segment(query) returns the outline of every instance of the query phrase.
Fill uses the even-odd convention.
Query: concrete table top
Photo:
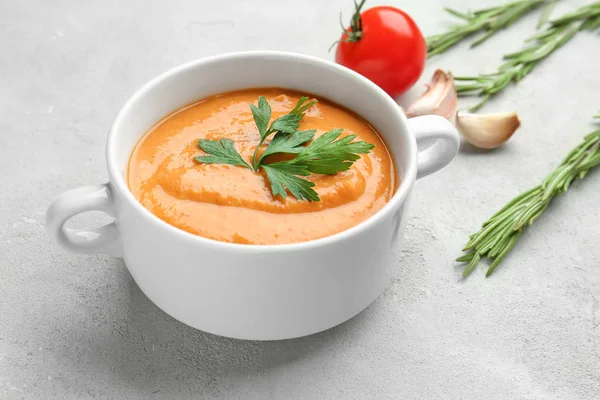
[[[69,188],[106,181],[104,142],[111,121],[125,100],[148,79],[182,62],[222,52],[256,49],[288,50],[333,59],[327,48],[339,36],[338,13],[349,19],[353,2],[345,0],[325,1],[240,0],[130,1],[0,1],[0,227],[0,399],[98,398],[331,399],[339,398],[450,399],[600,399],[600,171],[595,171],[556,201],[525,235],[494,276],[485,280],[483,266],[465,281],[453,260],[471,232],[514,195],[538,183],[593,126],[590,118],[600,109],[599,36],[583,32],[538,67],[534,73],[493,100],[482,111],[518,110],[523,126],[504,148],[487,153],[464,150],[447,169],[418,182],[403,247],[397,250],[390,287],[371,307],[350,321],[328,331],[300,339],[276,342],[246,342],[213,336],[187,327],[162,312],[141,293],[120,258],[69,254],[52,245],[43,227],[45,210],[52,198]],[[430,61],[421,83],[411,92],[417,94],[438,66],[462,75],[494,71],[504,53],[518,50],[525,36],[533,32],[537,16],[530,16],[471,52],[466,44]],[[462,10],[496,4],[501,1],[449,0],[443,2],[386,0],[409,12],[427,35],[442,31],[453,19],[442,12],[442,5]],[[94,212],[73,222],[84,227],[107,220]],[[561,1],[554,16],[585,2]]]

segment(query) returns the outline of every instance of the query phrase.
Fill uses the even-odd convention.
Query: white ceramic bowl
[[[387,282],[386,268],[390,266],[392,251],[398,247],[404,218],[403,208],[411,193],[415,179],[435,171],[447,164],[457,154],[459,143],[458,133],[448,121],[438,116],[426,116],[407,120],[398,105],[380,88],[355,72],[330,62],[304,55],[278,52],[245,52],[217,56],[191,62],[170,70],[147,83],[130,98],[117,116],[109,132],[106,155],[110,181],[104,184],[82,187],[62,194],[48,209],[46,222],[49,235],[67,250],[83,253],[107,253],[122,257],[137,284],[156,305],[175,318],[196,328],[216,334],[236,338],[266,340],[298,337],[330,328],[356,315],[379,296]],[[320,95],[353,110],[370,122],[384,138],[394,158],[401,184],[388,204],[372,217],[352,228],[329,237],[302,243],[279,245],[250,245],[226,243],[197,236],[178,229],[154,216],[137,201],[129,190],[124,177],[131,152],[144,133],[164,116],[194,101],[213,94],[254,87],[282,87]],[[114,222],[98,229],[75,230],[64,227],[65,222],[74,215],[88,210],[101,210],[114,217]],[[418,153],[417,143],[431,141],[433,145]]]

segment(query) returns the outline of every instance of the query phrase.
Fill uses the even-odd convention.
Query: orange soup
[[[343,231],[362,222],[382,208],[394,194],[396,176],[392,159],[384,143],[372,126],[356,114],[323,98],[315,97],[320,102],[310,107],[301,121],[299,129],[316,129],[315,138],[335,128],[345,128],[340,138],[350,134],[357,135],[355,141],[365,141],[374,145],[373,149],[355,162],[349,170],[332,175],[313,174],[304,178],[314,182],[320,201],[299,200],[290,194],[285,198],[272,194],[269,182],[264,172],[254,172],[246,168],[232,165],[199,163],[194,158],[205,154],[198,146],[198,139],[216,140],[226,138],[233,140],[240,155],[249,163],[260,137],[248,103],[256,104],[259,96],[264,96],[272,109],[271,121],[292,110],[303,93],[276,88],[237,91],[209,97],[179,110],[161,120],[136,145],[129,162],[128,179],[130,190],[143,206],[163,221],[193,234],[221,241],[248,244],[276,244],[302,242],[324,237]]]

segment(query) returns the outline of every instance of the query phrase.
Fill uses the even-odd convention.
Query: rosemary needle
[[[481,101],[469,109],[472,111],[478,109],[492,96],[501,91],[512,82],[518,82],[531,72],[538,63],[566,43],[578,32],[582,30],[596,31],[600,26],[600,2],[595,2],[576,10],[550,22],[547,27],[526,40],[530,45],[524,49],[504,56],[505,63],[501,65],[495,73],[476,76],[458,76],[453,79],[463,82],[455,86],[459,95],[473,94],[484,97]]]
[[[468,37],[480,32],[486,33],[472,43],[471,48],[485,41],[499,30],[508,26],[546,2],[545,0],[521,0],[512,2],[500,6],[463,13],[449,8],[444,8],[447,12],[454,16],[464,20],[464,23],[451,27],[448,31],[441,34],[433,35],[426,38],[428,55],[430,57],[444,52],[451,47]],[[549,5],[542,16],[549,14],[551,10]],[[543,24],[543,19],[541,19],[539,24]]]
[[[536,29],[540,29],[548,20],[558,0],[550,0],[544,9],[538,21],[538,24],[536,25]]]
[[[493,260],[485,276],[490,276],[517,242],[526,226],[530,225],[546,210],[553,198],[567,191],[571,183],[577,179],[583,179],[590,170],[600,164],[600,129],[587,135],[581,143],[571,151],[558,167],[545,178],[541,184],[519,195],[508,203],[488,220],[484,222],[480,231],[473,235],[463,249],[464,254],[455,261],[468,263],[463,272],[464,277],[468,276],[476,267],[483,256]],[[595,117],[600,118],[600,114]]]

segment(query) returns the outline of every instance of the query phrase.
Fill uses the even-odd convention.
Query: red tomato
[[[362,22],[362,35],[358,41],[354,42],[343,41],[349,37],[344,33],[337,47],[335,61],[357,72],[374,82],[392,97],[396,97],[407,91],[419,78],[424,68],[427,53],[425,40],[417,25],[407,14],[400,10],[389,6],[378,6],[367,10],[361,14]]]

